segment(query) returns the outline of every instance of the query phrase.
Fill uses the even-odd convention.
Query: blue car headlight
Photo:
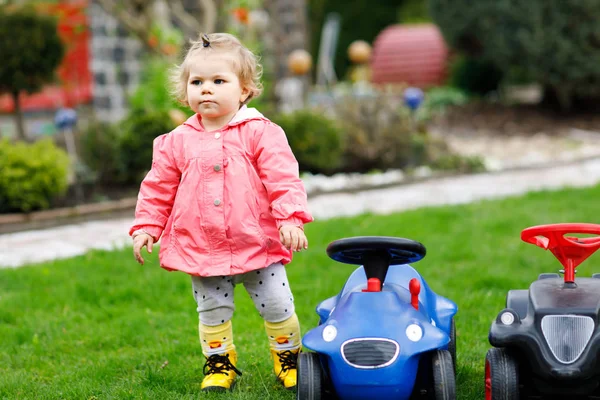
[[[333,325],[328,325],[326,326],[325,326],[322,332],[322,337],[325,342],[330,342],[334,340],[336,338],[337,334],[337,328]]]
[[[408,325],[405,332],[408,339],[414,342],[417,342],[422,339],[423,335],[423,329],[417,324],[412,324]]]

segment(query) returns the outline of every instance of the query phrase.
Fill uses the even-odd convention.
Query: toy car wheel
[[[519,400],[519,388],[517,364],[516,360],[504,348],[492,348],[487,352],[485,366],[485,400]]]
[[[453,361],[450,352],[446,350],[438,350],[433,353],[432,357],[433,383],[433,389],[436,400],[455,400],[456,396],[455,378]]]
[[[296,396],[296,400],[318,400],[322,399],[322,372],[318,354],[314,353],[300,353],[298,360],[298,376]]]
[[[456,374],[456,333],[455,322],[453,318],[451,322],[450,337],[450,341],[448,344],[448,350],[450,353],[452,360],[454,373]]]

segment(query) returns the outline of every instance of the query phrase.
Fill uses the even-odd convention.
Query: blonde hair
[[[189,77],[189,66],[195,56],[199,54],[206,54],[227,53],[233,55],[234,69],[238,76],[241,85],[249,91],[249,95],[244,102],[245,105],[253,98],[258,97],[262,92],[262,85],[260,81],[262,74],[262,67],[257,56],[250,50],[244,46],[235,36],[225,33],[215,33],[206,35],[201,34],[197,40],[190,40],[191,45],[181,64],[175,66],[171,71],[170,77],[173,96],[183,105],[188,106],[187,97],[187,81]]]

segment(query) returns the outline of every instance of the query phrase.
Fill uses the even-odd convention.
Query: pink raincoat
[[[168,270],[178,270],[197,276],[228,276],[264,268],[276,262],[289,263],[293,255],[281,243],[278,229],[281,225],[290,224],[300,226],[313,220],[307,209],[307,198],[303,183],[299,178],[298,165],[282,129],[267,119],[255,109],[243,106],[227,125],[216,131],[206,132],[201,123],[201,116],[195,115],[171,132],[157,137],[154,142],[152,168],[143,181],[139,192],[134,221],[129,234],[141,228],[152,235],[156,241],[162,235],[159,257],[161,266]]]

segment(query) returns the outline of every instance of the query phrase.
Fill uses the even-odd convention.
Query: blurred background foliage
[[[423,0],[380,0],[375,4],[370,0],[354,0],[350,2],[342,0],[308,0],[308,12],[310,24],[310,52],[315,56],[315,65],[318,61],[318,56],[322,27],[328,13],[336,13],[340,16],[341,24],[334,62],[335,69],[338,77],[345,78],[351,63],[347,56],[347,49],[354,40],[363,40],[371,43],[384,28],[395,23],[405,23],[426,22],[430,20],[428,13],[427,2]]]
[[[534,0],[523,2],[508,0],[483,0],[475,2],[467,0],[448,1],[444,0],[429,0],[430,10],[434,21],[441,29],[448,44],[454,49],[476,61],[479,68],[489,66],[495,78],[499,73],[507,77],[518,77],[518,81],[537,82],[543,86],[546,101],[558,104],[563,110],[595,104],[600,94],[600,34],[598,30],[598,18],[600,14],[600,2],[591,0],[574,0],[554,1]]]
[[[366,173],[398,168],[408,170],[423,166],[431,168],[464,172],[478,172],[484,168],[480,159],[462,157],[452,153],[442,138],[430,134],[428,126],[454,110],[481,102],[502,105],[511,86],[536,85],[543,90],[543,101],[538,107],[552,106],[565,113],[595,108],[600,96],[600,36],[596,23],[600,14],[600,2],[589,0],[542,1],[482,0],[474,3],[467,0],[379,0],[375,6],[372,1],[310,0],[211,0],[208,8],[203,8],[203,18],[214,12],[211,23],[215,30],[233,33],[262,58],[264,93],[249,104],[284,128],[302,171],[315,174]],[[153,23],[130,25],[107,1],[101,0],[106,12],[113,12],[131,36],[139,38],[145,49],[139,83],[128,95],[128,112],[123,120],[111,123],[97,121],[93,115],[78,125],[78,163],[68,162],[66,168],[40,168],[35,160],[10,156],[2,165],[5,183],[26,171],[41,189],[33,195],[25,189],[10,190],[0,184],[0,212],[42,209],[60,203],[57,198],[68,196],[61,181],[71,188],[85,170],[86,199],[90,201],[117,187],[128,193],[135,189],[151,165],[152,142],[156,136],[170,131],[193,113],[172,98],[168,84],[169,68],[185,54],[189,39],[197,38],[197,26],[180,18],[179,25],[152,18],[151,1],[127,17]],[[380,33],[390,25],[433,24],[439,28],[448,47],[447,76],[443,83],[423,87],[424,101],[415,112],[405,105],[404,92],[408,84],[373,85],[370,81],[370,63],[358,63],[349,56],[349,45],[362,40],[372,46]],[[0,36],[19,39],[0,43],[0,52],[11,60],[0,65],[0,92],[37,91],[44,82],[51,81],[63,51],[51,35],[57,28],[50,19],[39,19],[31,5],[45,2],[11,2],[0,7]],[[287,36],[302,35],[311,57],[312,68],[299,78],[304,83],[303,107],[291,112],[283,112],[276,92],[281,79],[273,43],[284,39],[273,35],[281,26],[294,30]],[[338,82],[330,87],[315,87],[314,82],[324,21],[329,13],[338,13],[341,25],[333,62]],[[273,11],[287,4],[306,10],[306,24],[289,23],[272,17]],[[43,147],[59,166],[64,165],[61,149],[65,143],[56,141]],[[22,145],[4,141],[2,147],[6,155],[26,153]],[[323,96],[324,102],[313,102],[315,92]],[[41,45],[43,50],[24,45],[23,41]],[[20,194],[36,199],[21,200]],[[43,189],[51,183],[56,189]],[[27,67],[10,68],[21,63]]]

